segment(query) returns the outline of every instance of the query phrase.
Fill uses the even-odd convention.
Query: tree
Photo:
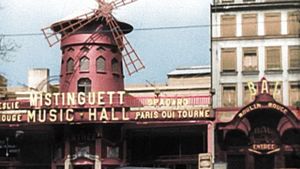
[[[15,41],[11,40],[8,39],[8,41],[5,37],[5,35],[1,35],[0,33],[0,61],[11,61],[11,55],[10,55],[11,53],[17,51],[15,50],[20,47],[18,45]],[[4,8],[3,7],[0,3],[0,10]]]
[[[0,60],[3,61],[11,61],[11,56],[10,54],[16,51],[17,47],[18,49],[19,47],[15,41],[11,40],[6,40],[4,35],[0,35]]]

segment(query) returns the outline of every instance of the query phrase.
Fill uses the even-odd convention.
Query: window
[[[298,11],[294,11],[296,12],[290,12],[288,15],[288,34],[293,35],[299,35],[300,31],[300,12]]]
[[[89,69],[89,59],[85,56],[81,58],[80,61],[80,71],[88,71]]]
[[[289,69],[300,69],[300,46],[289,46]]]
[[[113,58],[111,62],[112,72],[115,73],[119,73],[119,67],[118,60],[115,58]]]
[[[249,88],[247,84],[244,85],[243,98],[243,104],[246,105],[253,101],[254,101],[255,97],[255,95],[251,94],[251,90],[250,92]],[[255,88],[256,90],[256,85]]]
[[[243,14],[242,17],[242,32],[243,36],[253,36],[257,35],[257,15],[255,14]]]
[[[243,71],[254,71],[258,70],[258,63],[257,48],[243,48]]]
[[[222,106],[227,107],[234,107],[238,104],[236,104],[237,99],[236,96],[237,98],[236,91],[236,86],[223,86],[222,99]]]
[[[236,36],[236,16],[234,15],[225,15],[221,16],[221,36],[224,37],[232,37]]]
[[[106,49],[102,46],[100,46],[96,49],[99,51],[105,51]]]
[[[222,72],[235,72],[236,68],[236,49],[234,48],[223,48],[221,52],[221,68]]]
[[[267,13],[269,14],[265,14],[265,35],[280,35],[281,33],[281,14],[279,13]]]
[[[75,51],[75,49],[71,47],[70,46],[67,50],[67,52],[71,52]]]
[[[80,48],[80,51],[84,52],[88,52],[90,49],[86,46],[84,46]]]
[[[78,82],[77,88],[77,92],[82,92],[86,93],[91,92],[91,80],[87,78],[81,78],[83,79],[79,79]]]
[[[281,82],[269,82],[269,92],[277,102],[282,102],[282,91]]]
[[[105,60],[103,56],[101,56],[97,58],[96,63],[96,68],[97,72],[104,72],[105,70]]]
[[[243,0],[243,2],[255,2],[257,0]]]
[[[291,106],[297,106],[297,103],[299,106],[300,102],[300,81],[296,82],[292,82],[290,83],[289,96],[289,102]]]
[[[281,68],[281,47],[266,47],[266,51],[265,52],[266,56],[265,60],[266,58],[266,70],[280,70]]]
[[[74,70],[74,60],[71,58],[69,58],[67,62],[67,73],[72,73]]]

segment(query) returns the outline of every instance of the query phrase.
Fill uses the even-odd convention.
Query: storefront
[[[300,160],[300,133],[299,110],[295,109],[291,109],[277,102],[269,92],[268,84],[267,80],[263,78],[260,82],[257,87],[258,92],[254,100],[249,104],[235,112],[235,109],[219,110],[217,112],[217,132],[216,157],[218,161],[223,161],[227,163],[227,168],[232,169],[238,168],[253,169],[293,168],[299,168]]]
[[[208,106],[209,96],[140,97],[133,97],[123,92],[113,92],[109,93],[95,93],[95,100],[92,93],[86,94],[74,94],[74,98],[70,94],[54,93],[32,93],[28,100],[1,101],[0,153],[1,159],[0,168],[21,169],[25,168],[32,169],[37,168],[44,169],[83,169],[116,168],[122,166],[155,167],[178,169],[196,169],[198,164],[198,154],[212,152],[213,144],[211,140],[213,133],[212,122],[214,115]]]

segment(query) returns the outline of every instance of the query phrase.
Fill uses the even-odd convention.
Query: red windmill
[[[131,25],[117,21],[112,14],[113,10],[131,3],[138,0],[115,0],[109,3],[105,2],[105,0],[96,0],[98,4],[98,8],[91,11],[72,18],[57,22],[48,27],[42,29],[43,32],[50,46],[52,46],[61,41],[62,58],[61,67],[60,88],[61,92],[84,92],[93,91],[124,90],[124,84],[122,66],[122,60],[130,76],[131,75],[145,67],[127,39],[124,34],[131,32],[133,28]]]

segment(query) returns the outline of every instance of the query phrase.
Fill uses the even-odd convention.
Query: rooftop
[[[177,68],[166,75],[171,76],[188,75],[201,75],[210,74],[211,72],[211,67],[208,65],[204,65],[202,66],[198,66],[182,67]]]

